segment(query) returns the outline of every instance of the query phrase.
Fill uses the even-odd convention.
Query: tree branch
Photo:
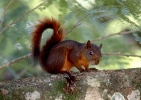
[[[140,94],[141,90],[140,86],[141,80],[141,71],[140,67],[135,69],[131,69],[113,70],[102,70],[87,72],[79,73],[75,73],[72,75],[76,76],[77,81],[75,84],[77,88],[77,90],[72,93],[68,93],[68,94],[63,91],[64,87],[65,89],[67,84],[66,84],[64,76],[59,74],[55,75],[48,74],[43,76],[23,78],[24,79],[17,79],[9,81],[1,81],[0,84],[0,96],[1,100],[140,100]]]
[[[26,54],[28,55],[25,55],[16,59],[15,59],[10,62],[8,62],[8,63],[1,66],[0,65],[0,69],[7,67],[17,62],[26,58],[32,57],[31,56],[31,54]]]
[[[32,9],[22,15],[17,19],[2,29],[2,31],[0,31],[0,35],[1,34],[6,30],[12,25],[17,22],[23,18],[28,14],[41,6],[45,4],[48,0],[45,0],[45,1],[39,4],[39,5]]]
[[[119,56],[132,57],[140,57],[141,59],[141,55],[137,55],[129,54],[123,54],[120,52],[114,53],[102,52],[103,55],[111,56],[112,55]]]
[[[7,8],[10,6],[13,1],[14,0],[11,0],[4,9],[1,20],[0,24],[0,28],[2,24],[3,23],[6,12]]]
[[[100,37],[96,39],[92,40],[92,42],[99,41],[103,39],[111,37],[117,35],[130,34],[138,31],[126,31],[124,32],[120,32],[113,34],[108,35]]]
[[[17,62],[26,58],[32,57],[31,56],[31,54],[26,54],[28,55],[25,55],[16,59],[11,61],[12,62],[8,62],[8,63],[1,66],[0,65],[0,69],[5,68]],[[141,55],[137,55],[129,54],[123,54],[119,52],[115,53],[102,52],[103,55],[112,56],[112,55],[119,56],[132,57],[140,57],[141,59]]]
[[[80,25],[81,25],[81,21],[85,19],[89,14],[86,15],[75,24],[65,35],[65,36],[71,32],[73,31],[73,29]]]

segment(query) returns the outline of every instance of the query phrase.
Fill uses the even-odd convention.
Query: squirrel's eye
[[[90,50],[89,55],[92,56],[93,54],[92,50],[91,52]]]

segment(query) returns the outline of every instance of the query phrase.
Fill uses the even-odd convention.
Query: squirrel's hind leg
[[[64,88],[63,89],[67,94],[70,93],[72,93],[77,90],[75,83],[76,81],[76,77],[72,75],[71,74],[68,70],[67,72],[61,72],[66,75],[65,76],[65,77],[67,81],[67,86]]]

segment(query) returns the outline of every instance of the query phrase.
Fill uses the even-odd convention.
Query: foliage
[[[60,19],[67,32],[69,30],[73,27],[75,23],[82,19],[81,25],[73,30],[65,39],[69,39],[76,40],[80,42],[85,42],[88,40],[93,40],[98,37],[127,30],[140,30],[141,22],[140,24],[141,5],[141,1],[137,0],[81,0],[50,0],[47,2],[38,9],[32,12],[25,17],[21,20],[14,24],[4,32],[0,36],[0,49],[1,47],[0,54],[0,65],[4,64],[16,58],[24,55],[30,53],[30,34],[33,29],[32,27],[37,20],[43,16],[54,17]],[[127,34],[122,36],[114,37],[95,42],[97,44],[103,43],[102,52],[118,52],[135,54],[136,53],[140,53],[138,49],[140,44],[133,44],[127,42],[134,42],[129,37],[133,36],[131,34],[128,38]],[[24,0],[14,0],[10,5],[6,11],[6,15],[4,17],[4,21],[0,27],[0,31],[12,22],[18,18],[32,8],[37,6],[37,5],[45,0],[38,0],[40,1],[35,0],[29,1],[31,0],[22,1]],[[129,65],[131,60],[135,60],[137,59],[123,57],[109,56],[103,56],[100,64],[98,69],[113,69],[126,68],[130,68]],[[1,71],[0,72],[2,75],[4,70],[10,70],[16,74],[12,75],[16,77],[22,72],[24,72],[20,70],[27,69],[21,77],[25,77],[34,75],[38,75],[39,67],[35,67],[32,71],[32,61],[28,59],[23,60],[25,61],[18,62],[11,66],[11,69],[8,68]],[[11,0],[2,0],[0,6],[0,11],[3,15],[4,9]],[[136,41],[141,42],[141,40],[138,34],[133,34]],[[50,35],[44,34],[43,40]],[[133,50],[137,52],[132,51],[132,48],[137,48]],[[2,16],[0,16],[0,19],[2,19]],[[49,30],[45,33],[50,32]],[[130,50],[129,46],[132,47]],[[83,17],[89,15],[85,18]]]
[[[139,35],[135,33],[132,35],[136,38],[134,39],[141,44],[141,37],[139,37]]]

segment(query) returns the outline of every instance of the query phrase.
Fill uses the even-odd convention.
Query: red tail
[[[43,62],[41,62],[44,66],[44,62],[45,63],[49,53],[52,47],[53,47],[61,41],[62,41],[64,33],[64,31],[61,27],[61,26],[60,22],[52,18],[53,19],[46,18],[44,19],[38,22],[40,23],[35,26],[35,30],[32,33],[32,54],[34,61],[35,64],[36,62],[39,58],[39,56],[41,61]],[[49,28],[53,29],[53,33],[50,39],[46,41],[46,44],[44,45],[42,50],[40,54],[40,45],[41,37],[45,29],[46,30],[48,28]]]

